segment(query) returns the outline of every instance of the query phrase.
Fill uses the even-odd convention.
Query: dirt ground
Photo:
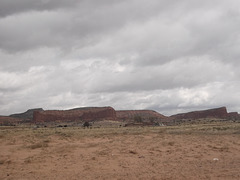
[[[240,179],[240,125],[238,124],[192,125],[177,127],[115,128],[98,129],[66,128],[44,128],[40,129],[26,128],[19,128],[0,127],[0,179],[15,179],[19,180],[42,179],[70,180],[79,179],[147,179],[236,179]]]

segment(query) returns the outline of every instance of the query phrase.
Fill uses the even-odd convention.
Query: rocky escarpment
[[[67,110],[55,110],[39,111],[35,111],[33,117],[33,122],[36,123],[51,123],[72,122],[78,122],[89,121],[108,120],[116,120],[116,111],[111,107],[88,107],[86,108],[79,108]]]
[[[70,123],[72,125],[84,122],[95,121],[108,120],[112,120],[127,123],[132,123],[135,125],[140,123],[140,125],[154,125],[158,124],[171,125],[176,125],[185,122],[193,123],[197,122],[206,121],[211,120],[209,121],[223,120],[240,121],[240,115],[236,112],[232,112],[228,113],[226,107],[222,107],[218,108],[199,111],[195,111],[173,115],[169,117],[163,115],[155,111],[149,110],[124,110],[116,111],[111,107],[87,107],[83,108],[78,108],[67,110],[43,110],[42,108],[34,109],[30,109],[23,113],[13,114],[9,116],[0,116],[0,125],[13,125],[26,124],[30,125],[35,124],[42,124],[51,123],[56,126],[59,123]]]
[[[4,116],[0,116],[0,125],[3,126],[14,126],[19,124],[22,123],[22,119],[14,118],[15,117]]]
[[[231,120],[240,120],[240,114],[237,113],[239,112],[232,112],[228,113],[228,119]]]
[[[237,112],[228,113],[226,107],[221,107],[219,108],[211,109],[199,111],[193,111],[191,112],[178,114],[170,116],[171,119],[176,120],[192,119],[192,120],[208,118],[223,119],[239,119],[240,116],[239,115]]]
[[[37,112],[42,111],[44,110],[41,108],[36,108],[34,109],[30,109],[23,113],[19,113],[10,115],[10,117],[22,119],[27,120],[32,120],[33,118],[33,114],[35,111],[39,111]]]
[[[133,121],[139,117],[141,118],[141,120],[145,121],[162,120],[167,119],[167,117],[155,111],[149,110],[119,110],[121,111],[116,111],[117,120],[124,121]]]

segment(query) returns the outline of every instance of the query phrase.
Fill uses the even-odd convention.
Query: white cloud
[[[239,0],[217,0],[201,2],[187,0],[181,1],[165,1],[152,0],[147,2],[143,0],[117,1],[106,0],[102,1],[78,1],[74,0],[66,1],[36,1],[22,0],[18,2],[0,1],[0,97],[1,101],[0,114],[7,114],[35,107],[41,107],[49,109],[78,107],[79,106],[103,106],[110,105],[117,109],[135,109],[150,108],[169,115],[178,112],[226,105],[232,111],[239,111],[239,56],[240,33],[236,30],[240,28],[239,13]]]

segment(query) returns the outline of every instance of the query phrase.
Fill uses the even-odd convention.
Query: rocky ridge
[[[167,119],[168,117],[161,114],[155,111],[151,110],[120,110],[116,111],[117,120],[122,121],[133,121],[138,118],[140,117],[140,120],[143,121],[157,121]]]
[[[30,109],[23,113],[11,114],[10,117],[22,119],[28,120],[32,120],[33,119],[33,115],[35,111],[39,112],[44,110],[41,108],[36,108],[34,109]]]
[[[234,112],[228,113],[226,107],[219,107],[221,108],[207,109],[208,110],[195,111],[184,113],[182,113],[170,116],[171,119],[179,120],[190,119],[199,119],[208,118],[225,119],[231,119],[235,118],[238,119],[240,117],[238,113],[236,112]]]
[[[77,123],[78,122],[91,121],[110,120],[116,120],[116,114],[115,110],[111,107],[89,107],[85,108],[79,108],[67,110],[53,110],[39,111],[35,111],[33,115],[33,122],[36,123],[47,123],[52,122],[56,123],[67,122],[73,122]]]
[[[3,126],[14,126],[22,123],[23,122],[22,119],[10,117],[11,116],[0,116],[0,125]]]
[[[34,109],[30,109],[23,113],[13,114],[9,116],[0,116],[0,125],[17,125],[26,123],[31,124],[55,124],[65,123],[80,124],[84,122],[93,122],[107,120],[125,123],[132,123],[136,122],[141,124],[154,125],[162,123],[166,125],[172,125],[177,124],[188,121],[192,121],[193,122],[200,119],[212,119],[225,120],[240,121],[240,115],[236,112],[232,112],[228,113],[226,107],[217,108],[198,111],[194,111],[185,113],[177,114],[170,116],[165,116],[155,111],[151,110],[121,110],[117,111],[111,107],[86,107],[82,108],[78,108],[66,110],[44,110],[41,108]]]

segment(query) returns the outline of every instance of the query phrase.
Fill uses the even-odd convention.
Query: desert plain
[[[26,127],[8,127],[4,126],[0,127],[0,180],[11,180],[54,179],[58,180],[99,179],[113,180],[138,179],[214,179],[240,179],[240,123],[228,122],[211,123],[193,124],[174,126],[152,127],[119,127],[85,128],[79,127],[48,127],[44,128]]]

